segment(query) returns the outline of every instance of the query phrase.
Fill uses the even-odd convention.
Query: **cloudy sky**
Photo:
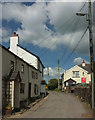
[[[85,34],[82,40],[80,42],[80,40],[82,36],[86,30],[88,25],[88,22],[86,21],[86,17],[82,17],[76,16],[77,11],[78,12],[83,12],[87,13],[88,9],[87,1],[86,3],[82,2],[30,2],[18,2],[10,3],[6,2],[8,3],[2,3],[2,44],[7,47],[9,47],[9,39],[11,35],[13,35],[14,30],[17,34],[19,34],[20,39],[20,43],[19,44],[32,52],[40,57],[42,61],[46,68],[45,71],[45,77],[47,74],[47,66],[49,66],[50,74],[50,76],[54,78],[55,77],[57,76],[57,64],[58,58],[60,61],[60,74],[61,74],[66,70],[75,65],[81,63],[83,59],[87,62],[89,62],[89,37],[88,30]]]

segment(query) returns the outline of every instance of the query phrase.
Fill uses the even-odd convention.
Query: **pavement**
[[[49,92],[49,95],[40,101],[34,106],[33,106],[28,110],[27,111],[22,113],[22,114],[13,115],[9,118],[90,118],[92,117],[92,113],[91,109],[86,103],[82,102],[76,97],[72,94],[66,94],[62,92],[57,92],[51,91],[53,92]]]

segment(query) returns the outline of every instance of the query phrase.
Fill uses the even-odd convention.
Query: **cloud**
[[[59,78],[58,77],[58,68],[57,67],[53,68],[49,67],[49,76],[54,78],[55,77]],[[60,78],[61,76],[64,71],[64,69],[63,68],[59,68],[60,74]],[[45,68],[44,70],[44,74],[46,77],[48,73],[47,72],[47,68]]]
[[[84,59],[80,57],[76,58],[75,58],[73,62],[76,64],[81,64],[83,61],[83,59],[86,63],[90,63]]]
[[[39,2],[29,6],[27,6],[23,4],[19,3],[7,3],[2,5],[3,7],[3,19],[9,21],[13,19],[14,20],[18,23],[21,23],[21,30],[19,27],[16,32],[19,34],[20,38],[20,42],[33,43],[33,44],[43,48],[47,48],[51,50],[56,50],[58,45],[62,45],[66,47],[68,49],[73,50],[76,45],[81,37],[88,23],[86,22],[85,17],[81,17],[81,18],[75,15],[78,10],[83,3],[78,3],[58,2],[51,2],[46,5],[45,2]],[[81,43],[78,47],[76,51],[76,52],[81,53],[88,55],[89,53],[89,47],[88,32],[83,39]],[[45,24],[48,20],[50,21],[49,24],[54,26],[55,30],[49,29],[47,25]],[[84,11],[86,10],[85,8]]]

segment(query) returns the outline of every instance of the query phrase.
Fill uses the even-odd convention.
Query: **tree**
[[[52,79],[49,81],[48,88],[50,90],[55,90],[53,89],[58,88],[58,80],[56,79]]]

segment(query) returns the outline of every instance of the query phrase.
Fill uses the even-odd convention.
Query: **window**
[[[21,67],[21,71],[23,74],[24,70],[24,65],[22,63]]]
[[[34,79],[38,79],[38,73],[37,73],[33,71],[32,72],[32,78]]]
[[[38,79],[38,73],[36,73],[36,79]]]
[[[83,75],[84,77],[84,72],[82,73]]]
[[[38,93],[38,85],[36,84],[34,84],[34,92],[36,96]]]
[[[20,93],[24,93],[25,89],[25,84],[24,83],[20,83]]]
[[[35,74],[33,70],[32,72],[32,78],[34,79],[35,78]]]
[[[15,62],[11,61],[11,70],[14,70],[14,63]]]
[[[73,78],[79,78],[79,71],[73,71]]]

